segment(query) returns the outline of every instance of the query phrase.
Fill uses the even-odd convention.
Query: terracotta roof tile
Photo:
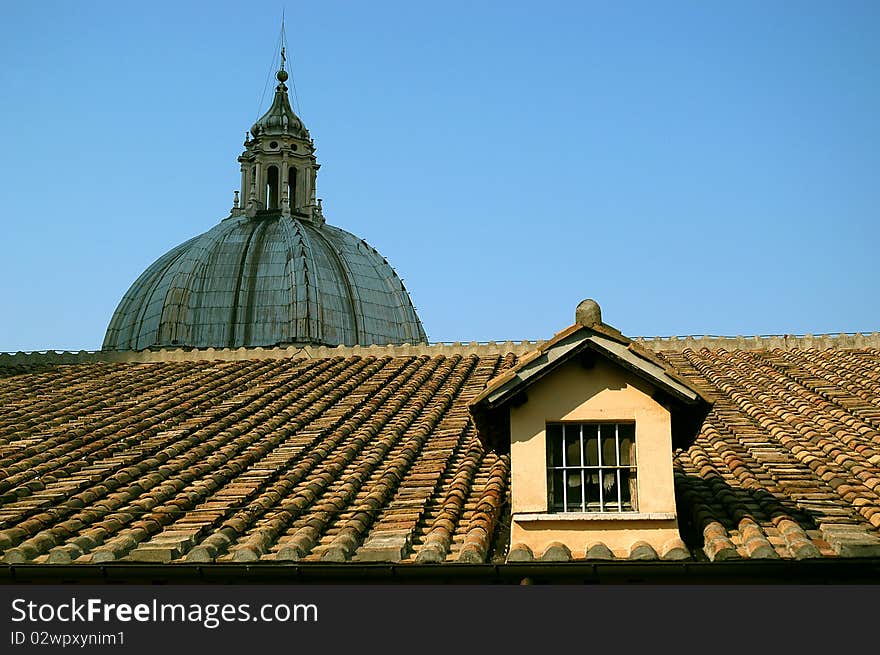
[[[564,544],[559,542],[553,542],[545,549],[541,557],[542,561],[557,562],[564,562],[572,560],[572,554],[568,547]]]
[[[611,560],[615,559],[613,552],[609,549],[607,545],[601,542],[597,542],[588,546],[585,552],[585,558],[588,560]]]
[[[668,560],[677,561],[691,559],[691,554],[684,541],[679,538],[674,538],[665,543],[661,549],[660,557],[664,560]]]
[[[507,557],[506,561],[511,562],[529,562],[534,561],[534,555],[531,549],[527,544],[517,543],[511,546]]]
[[[630,546],[629,559],[632,560],[654,560],[659,559],[658,554],[651,545],[643,541],[637,541]]]

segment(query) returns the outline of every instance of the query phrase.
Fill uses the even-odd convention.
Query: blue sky
[[[545,338],[572,322],[575,304],[587,296],[599,300],[606,321],[630,335],[812,333],[880,330],[877,247],[880,242],[880,4],[873,2],[614,2],[450,3],[354,2],[286,3],[288,40],[301,113],[314,138],[322,166],[317,185],[328,222],[358,234],[385,255],[404,279],[431,341]],[[208,229],[228,214],[239,177],[237,161],[245,131],[269,102],[258,105],[273,58],[283,2],[5,3],[0,34],[0,118],[7,151],[3,169],[0,350],[99,348],[108,320],[126,289],[145,267],[173,246]]]

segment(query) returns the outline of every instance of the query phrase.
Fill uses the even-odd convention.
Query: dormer
[[[575,323],[523,358],[513,368],[491,381],[470,407],[485,447],[511,454],[511,525],[508,561],[536,559],[684,558],[689,554],[679,536],[673,479],[673,450],[690,446],[710,405],[701,394],[660,359],[602,322],[598,304],[588,299],[578,306]]]

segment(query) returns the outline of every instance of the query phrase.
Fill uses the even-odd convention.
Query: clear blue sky
[[[361,236],[386,256],[404,280],[431,340],[543,339],[572,322],[575,304],[587,296],[599,300],[606,320],[629,335],[794,333],[880,330],[878,245],[880,241],[880,2],[440,2],[322,2],[287,2],[288,36],[301,113],[316,142],[321,169],[317,186],[328,221]],[[110,316],[125,290],[147,265],[173,246],[208,229],[228,213],[239,178],[237,155],[258,107],[277,41],[281,2],[52,2],[5,2],[0,30],[0,117],[6,149],[0,191],[2,227],[0,350],[99,348]]]

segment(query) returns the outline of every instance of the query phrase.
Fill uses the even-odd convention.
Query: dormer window
[[[547,423],[546,438],[548,462],[548,509],[552,512],[624,512],[637,510],[635,442],[635,425],[631,423]]]

